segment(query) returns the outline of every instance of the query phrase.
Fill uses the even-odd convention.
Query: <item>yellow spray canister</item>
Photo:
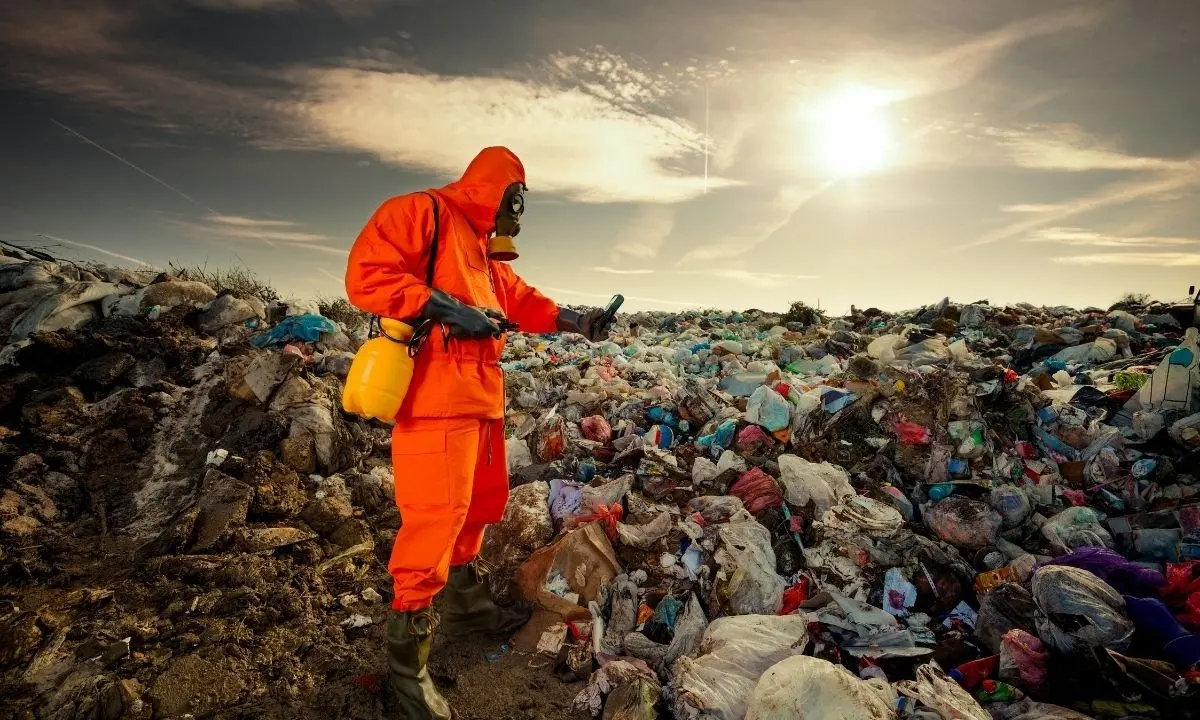
[[[393,424],[402,404],[413,376],[414,360],[410,355],[408,342],[413,338],[413,327],[397,320],[382,318],[380,322],[381,335],[366,342],[355,355],[345,383],[342,401],[344,411],[363,417]]]

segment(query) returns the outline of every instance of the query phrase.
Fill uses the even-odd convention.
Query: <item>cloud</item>
[[[1055,210],[1038,214],[1028,220],[1024,220],[990,231],[963,245],[959,249],[967,249],[1002,241],[1028,234],[1037,230],[1085,213],[1146,199],[1157,199],[1176,194],[1180,191],[1200,184],[1200,166],[1194,165],[1187,170],[1167,173],[1156,173],[1131,181],[1108,184],[1091,194],[1057,205]]]
[[[613,262],[617,263],[622,258],[645,260],[655,258],[674,229],[675,217],[675,208],[665,205],[642,205],[632,216],[629,222],[617,235],[617,242],[612,251]]]
[[[696,308],[703,307],[705,303],[694,301],[681,301],[677,299],[673,300],[640,296],[624,295],[625,299],[634,301],[652,303],[682,308]],[[587,292],[563,288],[539,286],[539,290],[554,294],[606,300],[612,298],[611,294],[606,294]]]
[[[576,88],[509,78],[456,76],[363,70],[356,68],[326,68],[296,72],[292,79],[305,89],[303,97],[284,106],[304,135],[329,148],[370,153],[386,162],[456,177],[481,147],[498,143],[512,148],[524,162],[531,190],[560,194],[580,202],[631,202],[670,203],[693,199],[705,190],[703,177],[670,169],[698,155],[702,146],[702,135],[682,121],[664,115],[635,113]],[[709,188],[731,186],[733,181],[709,177]]]
[[[348,256],[348,250],[327,245],[332,240],[329,236],[304,231],[302,225],[290,221],[233,216],[218,215],[196,220],[170,219],[172,224],[194,234],[221,241],[259,241],[272,247],[284,246],[291,250],[303,250]]]
[[[1031,126],[1018,130],[991,129],[991,134],[998,138],[1017,166],[1033,169],[1079,172],[1102,170],[1148,171],[1165,171],[1195,169],[1194,161],[1147,156],[1131,155],[1115,148],[1113,144],[1095,137],[1076,124],[1064,123],[1049,125]]]
[[[1182,267],[1193,267],[1200,266],[1200,253],[1166,252],[1141,252],[1137,253],[1105,253],[1077,256],[1053,257],[1052,261],[1057,263],[1087,266],[1102,265],[1137,266]]]
[[[1054,243],[1071,246],[1096,247],[1162,247],[1196,245],[1200,243],[1200,239],[1183,237],[1141,236],[1126,236],[1107,234],[1070,227],[1054,227],[1041,229],[1023,240],[1027,242],[1039,242]]]
[[[838,181],[826,181],[810,187],[788,186],[779,188],[764,210],[757,212],[754,220],[746,224],[741,232],[723,237],[720,241],[696,246],[689,251],[678,261],[679,266],[691,263],[706,264],[715,261],[741,257],[749,253],[787,225],[797,212],[834,186]]]
[[[1042,213],[1053,212],[1062,208],[1061,206],[1053,204],[1015,204],[1002,207],[1002,211],[1009,213]]]
[[[703,277],[732,280],[765,286],[777,286],[793,281],[818,279],[816,275],[763,272],[729,268],[717,268],[701,270],[658,270],[641,268],[637,269],[621,269],[604,266],[591,267],[590,272],[626,276],[652,275],[659,276]]]
[[[122,254],[94,245],[71,240],[58,236],[41,233],[37,233],[37,235],[53,241],[96,252],[128,262],[148,268],[155,267],[149,263],[131,256]]]

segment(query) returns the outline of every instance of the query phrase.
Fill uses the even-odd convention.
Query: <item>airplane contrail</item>
[[[62,123],[50,117],[51,122],[73,135],[147,177],[210,214],[214,216],[221,215],[217,211],[205,205],[184,192],[144,169]]]
[[[153,269],[154,266],[142,260],[136,258],[111,251],[105,249],[97,246],[70,240],[64,238],[43,233],[33,233],[37,236],[57,242],[64,243],[97,252]]]
[[[343,283],[345,279],[337,276],[320,266],[316,266],[316,270],[320,273],[333,280],[339,283]]]

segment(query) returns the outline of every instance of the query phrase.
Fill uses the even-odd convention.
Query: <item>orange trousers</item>
[[[404,612],[426,609],[447,582],[450,567],[467,564],[476,558],[481,549],[485,526],[501,521],[509,492],[503,420],[455,419],[401,419],[393,426],[392,451],[396,503],[402,519],[388,566],[394,583],[393,609]]]

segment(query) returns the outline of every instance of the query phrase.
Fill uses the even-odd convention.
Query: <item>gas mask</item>
[[[524,210],[524,192],[526,188],[522,182],[508,185],[503,195],[495,219],[495,235],[489,239],[488,254],[490,259],[504,261],[515,260],[519,256],[513,239],[520,233],[520,218]]]

